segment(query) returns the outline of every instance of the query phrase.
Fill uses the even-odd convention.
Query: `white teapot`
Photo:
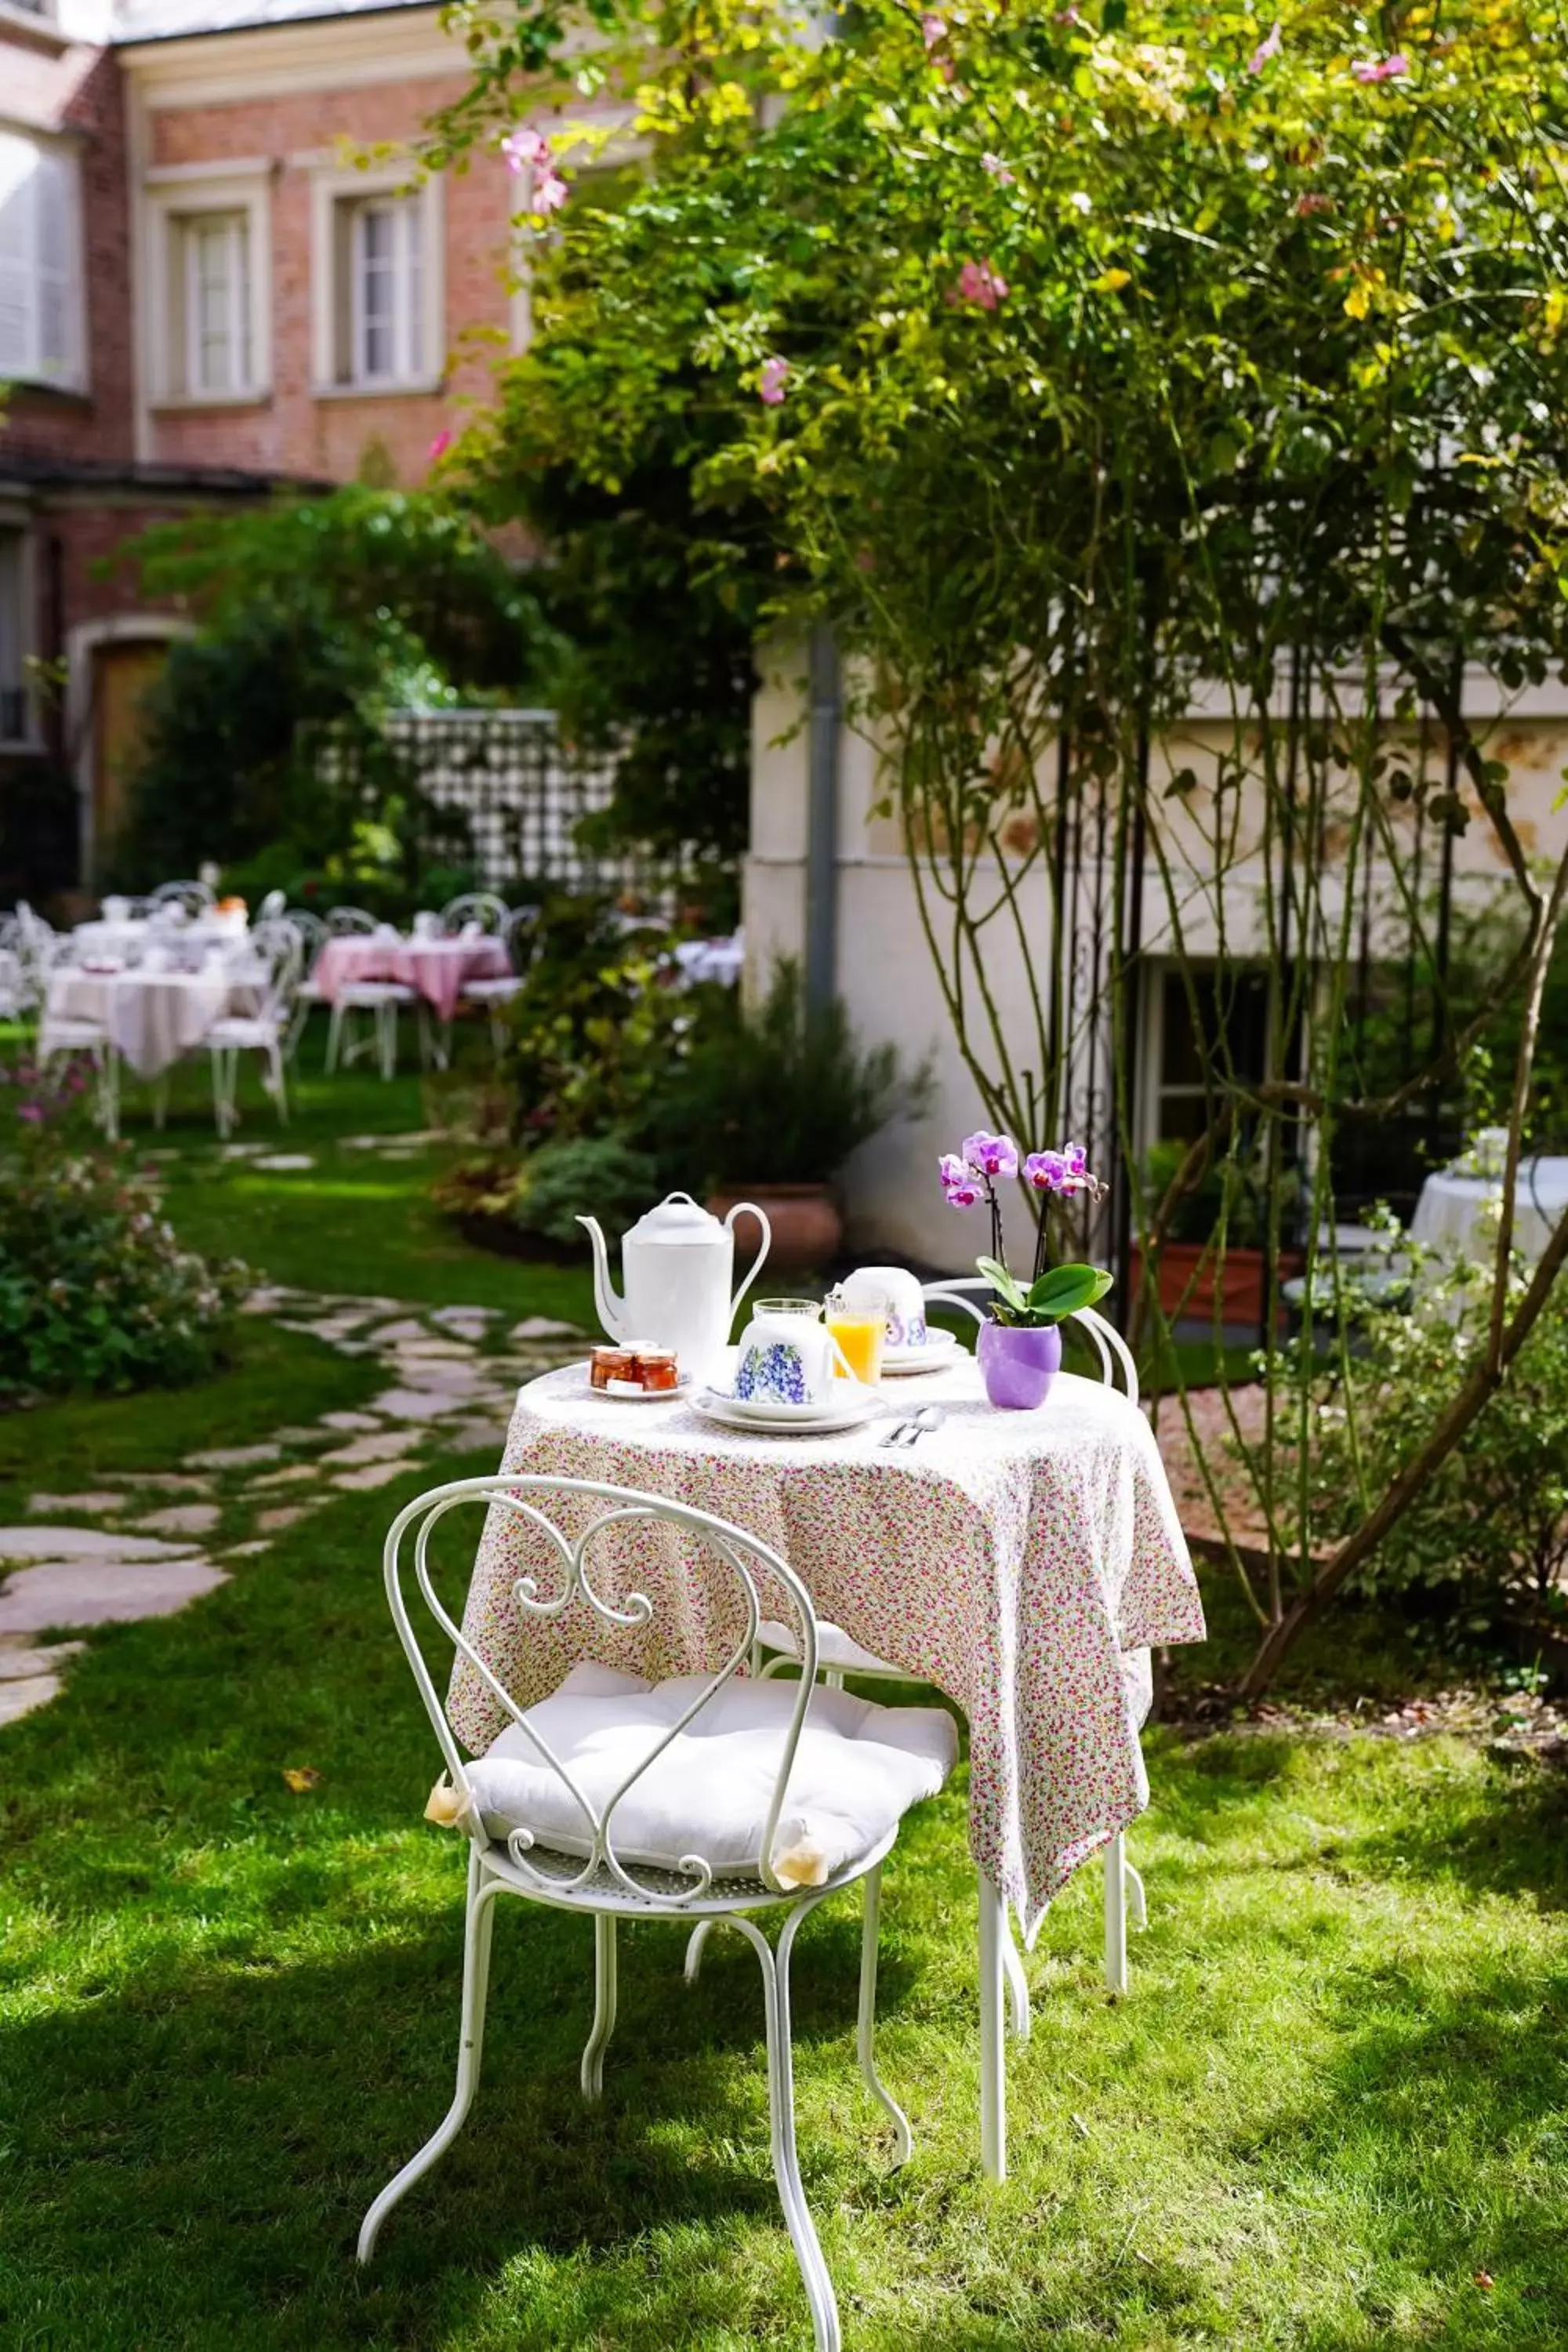
[[[621,1239],[624,1299],[610,1286],[605,1239],[595,1218],[579,1215],[594,1246],[595,1306],[606,1334],[624,1345],[637,1340],[676,1349],[680,1372],[702,1382],[710,1377],[728,1344],[734,1313],[761,1270],[772,1241],[767,1216],[752,1203],[736,1203],[722,1223],[684,1192],[674,1192],[634,1224]],[[762,1246],[743,1281],[734,1291],[734,1219],[742,1213],[754,1216],[763,1230]]]

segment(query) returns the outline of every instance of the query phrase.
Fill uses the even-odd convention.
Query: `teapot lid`
[[[677,1192],[644,1214],[623,1237],[623,1244],[634,1240],[662,1244],[687,1244],[729,1238],[726,1225],[700,1205],[689,1193]]]

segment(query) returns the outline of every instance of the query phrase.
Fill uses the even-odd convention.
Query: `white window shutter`
[[[29,141],[0,132],[0,382],[37,373],[37,293],[34,268],[37,176],[40,152]]]
[[[38,372],[52,381],[73,383],[82,380],[82,349],[79,182],[77,156],[61,151],[46,151],[39,154],[35,182],[37,192],[37,265],[38,319]]]

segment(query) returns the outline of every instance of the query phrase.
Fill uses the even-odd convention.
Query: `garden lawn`
[[[0,2340],[9,2352],[244,2352],[809,2344],[806,2307],[768,2168],[760,1973],[738,1937],[718,1937],[689,1993],[678,1925],[637,1924],[623,1939],[620,2022],[596,2109],[575,2087],[591,2006],[590,1927],[519,1904],[501,1907],[484,2086],[455,2149],[391,2218],[368,2273],[353,2262],[363,2209],[445,2112],[455,2055],[463,1849],[420,1817],[438,1759],[385,1614],[378,1549],[388,1518],[422,1485],[494,1464],[454,1455],[373,1494],[335,1499],[177,1618],[96,1630],[56,1704],[0,1732]],[[886,1874],[879,2053],[917,2135],[914,2164],[890,2175],[886,2126],[854,2070],[857,1914],[843,1897],[808,1922],[796,1950],[797,2105],[806,2186],[837,2286],[849,2352],[1010,2347],[1560,2347],[1568,2337],[1561,2192],[1568,2145],[1568,1803],[1563,1777],[1533,1762],[1507,1769],[1462,1743],[1292,1738],[1238,1730],[1196,1741],[1159,1730],[1147,1738],[1154,1805],[1133,1836],[1151,1900],[1129,2000],[1109,2002],[1099,1978],[1099,1871],[1089,1866],[1050,1913],[1033,1959],[1034,2038],[1009,2054],[1014,2178],[998,2189],[978,2178],[973,1877],[965,1858],[963,1779],[911,1819]],[[290,1282],[482,1303],[554,1315],[578,1276],[497,1265],[409,1224],[426,1156],[365,1172],[307,1109],[291,1141],[318,1155],[322,1182],[261,1179],[203,1144],[173,1172],[175,1216]],[[186,1454],[365,1397],[366,1363],[247,1319],[236,1370],[184,1395],[53,1406],[0,1422],[0,1521],[105,1469],[178,1470]]]

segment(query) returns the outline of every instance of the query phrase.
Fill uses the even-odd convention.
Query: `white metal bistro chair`
[[[216,902],[214,891],[204,882],[194,880],[170,880],[153,890],[147,903],[149,915],[155,919],[160,914],[175,909],[185,919],[194,920],[211,911]]]
[[[440,919],[442,933],[448,937],[460,937],[466,932],[471,937],[477,934],[495,934],[504,931],[509,911],[505,901],[494,892],[473,891],[459,895],[449,902],[442,911]]]
[[[110,1142],[120,1139],[120,1061],[108,1024],[97,1018],[49,1009],[50,975],[67,961],[66,944],[25,902],[18,905],[16,950],[24,969],[27,993],[38,1013],[37,1059],[45,1071],[65,1057],[85,1055],[94,1071],[95,1117]]]
[[[287,908],[279,918],[298,934],[300,944],[300,972],[295,985],[290,1016],[284,1042],[285,1062],[292,1065],[311,1009],[325,1001],[314,978],[315,963],[329,934],[325,921],[311,910]]]
[[[240,981],[256,986],[258,1001],[254,1013],[225,1013],[213,1023],[205,1040],[210,1051],[215,1119],[219,1134],[226,1138],[238,1123],[237,1078],[239,1055],[247,1050],[261,1053],[268,1064],[265,1082],[275,1101],[280,1126],[289,1123],[285,1076],[285,1048],[294,990],[298,982],[302,951],[300,932],[286,920],[257,925],[232,966]]]
[[[464,1830],[469,1839],[458,2059],[453,2102],[437,2131],[375,2198],[361,2227],[358,2259],[368,2262],[388,2212],[450,2145],[473,2102],[481,2062],[494,1904],[504,1894],[594,1918],[595,2013],[580,2067],[584,2096],[597,2099],[617,2007],[617,1920],[659,1916],[735,1926],[754,1947],[763,1969],[773,2171],[810,2305],[816,2352],[837,2352],[842,2339],[834,2293],[804,2192],[795,2145],[789,1973],[795,1934],[813,1909],[839,1889],[860,1884],[864,1913],[857,2049],[863,2077],[893,2124],[896,2164],[911,2153],[908,2121],[876,2074],[873,2047],[880,1868],[908,1807],[940,1789],[957,1754],[952,1723],[944,1711],[883,1708],[816,1685],[810,1670],[797,1681],[761,1683],[742,1674],[764,1605],[785,1607],[809,1670],[816,1664],[816,1622],[804,1584],[778,1554],[740,1528],[689,1506],[599,1482],[520,1474],[458,1481],[421,1495],[395,1519],[384,1549],[388,1602],[446,1766],[427,1811]],[[447,1514],[473,1502],[513,1517],[531,1566],[511,1590],[521,1626],[557,1619],[570,1608],[617,1629],[650,1624],[657,1609],[627,1579],[691,1560],[732,1614],[733,1645],[720,1669],[654,1685],[603,1667],[578,1665],[549,1697],[525,1711],[467,1641],[436,1591],[430,1538]],[[466,1763],[410,1615],[411,1580],[444,1641],[468,1661],[508,1721],[482,1758]],[[781,1922],[771,1945],[752,1915],[773,1910]]]
[[[507,975],[475,979],[465,982],[460,991],[461,1001],[480,1005],[488,1013],[493,1053],[499,1057],[505,1044],[504,1010],[524,985],[524,968],[531,956],[532,934],[540,913],[536,906],[522,906],[507,912],[500,929],[513,970]]]
[[[428,1062],[428,1050],[422,1000],[415,988],[398,981],[366,979],[345,982],[337,989],[331,1003],[325,1062],[327,1075],[352,1064],[363,1051],[373,1050],[383,1079],[390,1081],[396,1073],[398,1013],[411,1008],[418,1014],[421,1063]],[[382,928],[364,909],[341,907],[329,911],[325,923],[330,937],[373,936]],[[367,1013],[371,1024],[364,1039],[355,1039],[349,1023],[355,1013]]]
[[[1125,1833],[1120,1831],[1104,1847],[1104,1966],[1107,1989],[1119,1995],[1128,1989],[1127,1933],[1129,1919],[1141,1930],[1146,1924],[1146,1897],[1141,1875],[1126,1856]],[[873,1655],[838,1626],[826,1621],[819,1623],[819,1668],[828,1684],[841,1685],[847,1674],[869,1678],[909,1680],[908,1672]],[[1121,1335],[1093,1308],[1084,1308],[1069,1318],[1084,1330],[1098,1357],[1101,1377],[1110,1387],[1120,1387],[1136,1407],[1140,1394],[1135,1360]],[[981,1277],[954,1277],[921,1286],[926,1302],[955,1306],[983,1324],[986,1317],[981,1300],[990,1295],[990,1286]],[[1026,1978],[1008,1926],[1001,1954],[1007,1980],[1012,2026],[1016,2039],[1027,2040],[1030,2021]],[[772,1675],[797,1662],[785,1626],[764,1621],[759,1646],[773,1654],[761,1673]]]

